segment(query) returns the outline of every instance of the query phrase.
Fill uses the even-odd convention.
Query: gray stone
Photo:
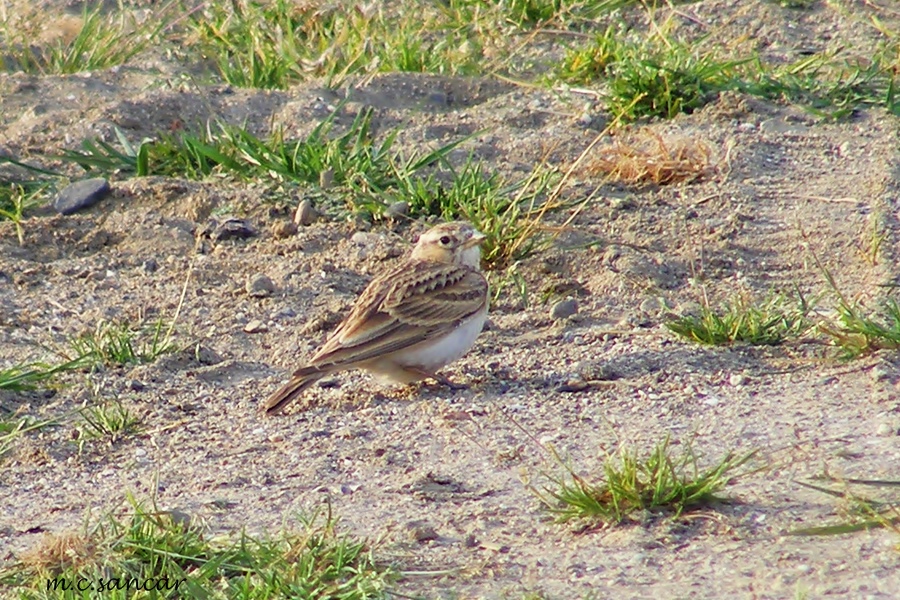
[[[876,435],[884,437],[897,435],[897,429],[891,424],[886,422],[882,422],[877,426],[876,431]]]
[[[624,377],[624,373],[618,371],[609,364],[602,361],[586,361],[577,364],[575,370],[583,381],[613,381]]]
[[[244,326],[243,331],[250,334],[263,333],[268,331],[268,326],[260,320],[253,319]]]
[[[429,93],[427,97],[428,101],[430,104],[442,107],[450,107],[453,102],[453,97],[451,93],[446,93],[439,90],[434,90]]]
[[[637,204],[632,196],[625,197],[614,197],[609,200],[610,209],[621,211],[629,211],[637,208]]]
[[[60,191],[54,203],[54,208],[63,215],[70,215],[78,211],[94,205],[110,193],[111,189],[108,181],[104,178],[92,178],[73,183]]]
[[[311,200],[306,198],[299,203],[294,216],[294,223],[299,226],[308,226],[315,222],[317,215],[316,211]]]
[[[387,207],[384,213],[384,216],[389,219],[394,219],[406,216],[409,212],[409,203],[404,201],[399,201],[393,203]]]
[[[323,190],[332,187],[334,179],[334,169],[329,168],[319,173],[319,185]]]
[[[730,385],[736,387],[740,387],[744,386],[749,383],[749,377],[742,373],[734,373],[730,375],[729,380]]]
[[[224,359],[215,351],[205,346],[196,346],[193,350],[193,358],[201,364],[209,366],[221,363]]]
[[[643,300],[639,306],[639,310],[646,315],[658,316],[662,313],[664,306],[662,302],[657,298],[651,297]]]
[[[573,298],[569,297],[554,304],[550,312],[551,319],[558,320],[565,319],[577,313],[578,311],[578,306],[577,301]]]
[[[248,279],[245,287],[248,294],[253,297],[261,298],[270,296],[276,291],[276,287],[273,281],[267,276],[263,274],[256,274]]]
[[[438,539],[438,535],[434,527],[424,521],[412,521],[406,524],[406,528],[410,539],[416,542],[421,543]]]
[[[158,262],[153,258],[149,258],[142,263],[142,267],[145,272],[149,274],[149,273],[153,273],[157,271],[159,267]]]
[[[894,371],[889,364],[881,363],[875,366],[871,371],[872,378],[876,382],[883,382],[891,380],[894,373]]]
[[[276,321],[281,320],[290,319],[296,316],[296,311],[292,308],[288,306],[284,306],[277,310],[272,313],[271,319]]]
[[[277,239],[284,239],[292,236],[296,234],[298,229],[296,223],[285,221],[278,221],[272,225],[272,234]]]
[[[377,234],[364,231],[356,231],[351,237],[351,242],[360,246],[371,246],[375,244],[379,237]]]
[[[257,235],[256,231],[246,219],[230,218],[221,223],[217,223],[212,233],[211,238],[216,241],[220,241],[228,239],[246,239]]]

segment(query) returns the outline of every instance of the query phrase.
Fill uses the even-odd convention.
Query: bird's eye
[[[451,241],[450,237],[445,235],[441,237],[439,241],[443,245],[449,245]]]

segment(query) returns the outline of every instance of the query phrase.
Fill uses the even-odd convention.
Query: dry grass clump
[[[88,535],[76,533],[65,533],[61,534],[46,534],[35,547],[22,554],[21,559],[22,565],[32,572],[39,573],[61,573],[70,570],[76,571],[85,566],[96,562],[98,551],[95,541]]]
[[[712,158],[712,149],[705,141],[685,136],[670,135],[664,136],[646,127],[624,136],[615,138],[612,144],[598,149],[595,156],[586,167],[586,171],[591,175],[604,174],[612,181],[638,186],[654,184],[665,185],[697,181],[712,174],[717,167]]]

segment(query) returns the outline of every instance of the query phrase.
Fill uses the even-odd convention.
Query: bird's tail
[[[269,397],[265,404],[265,410],[268,415],[277,415],[301,394],[313,384],[324,376],[327,372],[312,368],[305,368],[295,372],[287,383]]]

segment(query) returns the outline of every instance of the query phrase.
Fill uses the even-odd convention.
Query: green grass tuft
[[[20,364],[4,369],[0,369],[0,390],[23,391],[35,390],[39,385],[52,381],[59,373],[84,368],[86,361],[83,356],[77,356],[76,358],[56,365],[38,362]]]
[[[83,423],[78,427],[82,441],[91,440],[108,440],[111,445],[126,436],[139,432],[141,428],[141,419],[135,415],[117,400],[86,408],[81,411]]]
[[[802,296],[795,302],[782,295],[776,295],[755,303],[747,295],[738,295],[718,310],[712,310],[706,302],[700,309],[698,316],[683,316],[666,323],[666,327],[675,334],[691,341],[709,345],[721,345],[744,342],[754,345],[777,345],[788,339],[798,337],[814,326],[808,317],[811,307]]]
[[[351,75],[390,71],[405,71],[450,74],[474,74],[481,46],[476,24],[456,22],[452,19],[453,1],[442,11],[439,6],[407,2],[402,6],[359,5],[354,7],[277,0],[266,2],[252,0],[244,3],[210,3],[192,17],[190,24],[199,50],[212,61],[222,79],[235,86],[284,89],[294,83],[316,77],[325,77],[334,88]]]
[[[897,82],[896,47],[887,47],[867,57],[841,57],[841,51],[820,53],[805,57],[791,64],[774,66],[766,64],[757,59],[750,63],[742,78],[736,80],[735,88],[758,97],[792,103],[799,104],[818,116],[830,119],[841,119],[866,106],[881,106],[893,114],[900,115],[900,99],[896,94]]]
[[[557,69],[555,77],[567,83],[582,85],[601,80],[605,82],[604,94],[608,108],[616,120],[629,121],[647,117],[671,118],[680,113],[696,110],[714,98],[718,92],[732,88],[737,68],[743,61],[719,59],[713,50],[703,50],[703,40],[687,44],[667,35],[664,30],[636,41],[633,35],[610,26],[586,45],[570,49]]]
[[[790,531],[790,535],[807,536],[821,536],[842,535],[870,529],[888,529],[900,535],[900,504],[896,492],[900,486],[900,481],[887,480],[841,479],[828,476],[828,479],[838,487],[832,487],[797,481],[799,485],[827,494],[840,500],[840,522],[832,524],[800,528]],[[884,493],[882,498],[875,498],[853,491],[862,487],[881,489]]]
[[[878,350],[893,350],[900,349],[900,305],[895,299],[887,299],[881,305],[880,309],[873,314],[865,314],[863,307],[856,303],[850,303],[841,297],[837,307],[838,317],[837,322],[824,322],[819,325],[819,330],[831,339],[840,350],[843,358],[850,359],[865,355]]]
[[[11,17],[0,23],[0,68],[6,71],[22,71],[35,74],[68,74],[105,69],[124,64],[156,41],[169,23],[163,11],[141,21],[127,11],[107,12],[101,3],[92,8],[85,3],[79,28],[70,35],[62,31],[46,41],[41,41],[40,33],[44,27],[47,15],[42,12],[24,11],[20,14],[14,9]]]
[[[635,39],[635,34],[612,27],[596,35],[590,42],[570,48],[550,80],[577,85],[598,84],[608,108],[617,120],[628,121],[649,117],[670,118],[682,112],[691,112],[701,107],[725,90],[736,90],[762,98],[797,104],[821,117],[832,119],[845,118],[864,106],[881,106],[894,114],[900,114],[900,101],[897,97],[896,44],[889,44],[867,57],[848,56],[841,50],[815,54],[786,65],[765,63],[758,55],[724,57],[721,48],[712,48],[702,39],[685,42],[670,34],[666,24],[651,34]]]
[[[679,456],[671,456],[670,441],[668,437],[656,444],[649,456],[641,458],[636,451],[622,449],[613,456],[608,456],[603,465],[603,477],[594,483],[568,469],[566,476],[551,478],[552,487],[544,487],[543,491],[537,493],[544,507],[561,522],[577,519],[607,523],[618,523],[640,511],[665,511],[677,516],[686,511],[705,506],[720,500],[716,495],[737,477],[744,475],[733,473],[754,457],[755,451],[740,456],[731,451],[713,467],[702,469],[691,445],[686,445]]]
[[[29,182],[24,185],[20,184],[11,184],[5,185],[0,182],[0,220],[9,220],[14,224],[20,247],[25,245],[25,234],[23,222],[27,211],[43,204],[45,197],[45,184],[38,182]]]
[[[69,344],[74,354],[82,364],[91,368],[106,366],[120,366],[153,362],[161,355],[177,350],[171,338],[172,331],[171,327],[164,332],[163,322],[160,318],[153,327],[136,328],[126,323],[99,322],[93,331],[69,340]]]
[[[256,137],[246,129],[220,124],[217,132],[209,129],[203,134],[164,135],[157,140],[144,140],[135,148],[118,128],[116,133],[121,149],[101,140],[84,140],[81,150],[66,151],[60,158],[79,165],[89,171],[95,169],[105,173],[125,172],[143,176],[155,175],[201,179],[215,173],[226,173],[245,180],[272,178],[276,180],[318,185],[326,173],[330,186],[339,187],[344,186],[356,193],[380,193],[419,170],[438,163],[451,151],[469,138],[465,137],[430,152],[403,157],[393,147],[398,131],[391,132],[378,144],[371,135],[372,109],[362,109],[343,133],[333,134],[336,111],[320,122],[306,138],[288,141],[279,130],[266,140]]]
[[[13,447],[17,440],[31,432],[36,432],[48,427],[57,426],[62,420],[57,418],[42,420],[37,420],[32,417],[26,416],[18,416],[14,415],[10,417],[0,417],[0,465],[5,456]]]
[[[366,544],[337,533],[337,522],[327,507],[300,521],[299,531],[283,533],[272,539],[255,538],[245,533],[229,537],[207,535],[201,525],[182,513],[165,511],[130,500],[130,513],[121,519],[111,515],[82,532],[48,536],[36,547],[19,557],[19,562],[0,573],[0,583],[26,597],[73,598],[72,591],[62,592],[63,578],[70,586],[79,576],[97,584],[101,578],[120,587],[104,590],[103,598],[121,599],[145,596],[133,589],[135,585],[148,583],[163,586],[145,597],[240,598],[326,598],[353,600],[384,598],[395,575],[390,569],[377,565]],[[58,582],[55,590],[47,588],[47,579]]]

